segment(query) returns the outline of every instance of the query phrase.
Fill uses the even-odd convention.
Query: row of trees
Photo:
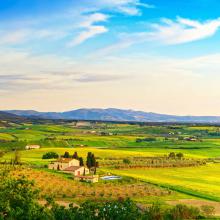
[[[100,203],[100,202],[89,201],[85,202],[79,206],[75,206],[71,205],[67,208],[66,208],[55,203],[53,199],[49,197],[46,198],[47,203],[41,206],[38,202],[39,198],[39,191],[34,187],[34,183],[23,177],[17,179],[9,178],[5,172],[0,175],[0,219],[13,220],[80,220],[129,220],[176,220],[195,219],[199,219],[207,217],[210,218],[214,213],[213,207],[207,206],[202,209],[202,211],[197,208],[191,207],[184,205],[179,205],[166,209],[162,208],[158,205],[149,206],[145,209],[140,210],[136,204],[129,199],[124,200],[120,199],[116,201],[104,202]]]
[[[97,163],[95,155],[92,152],[88,152],[86,161],[86,165],[89,169],[94,168],[95,170],[96,173],[96,169],[98,166],[98,161]],[[70,152],[65,152],[63,156],[61,157],[66,158],[71,158],[76,159],[80,161],[80,166],[84,166],[84,162],[82,157],[79,157],[77,152],[73,152],[75,153],[71,156],[69,153]]]

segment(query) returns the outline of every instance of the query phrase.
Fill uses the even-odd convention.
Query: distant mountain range
[[[125,110],[112,108],[104,109],[94,108],[88,109],[84,108],[70,111],[62,112],[41,112],[30,110],[11,110],[6,112],[8,113],[23,117],[45,119],[55,119],[78,120],[91,120],[112,121],[122,121],[145,122],[184,122],[207,123],[220,123],[220,116],[181,116],[162,114],[148,112],[129,110]]]
[[[10,122],[14,123],[21,122],[26,122],[27,120],[26,118],[18,115],[6,112],[0,111],[0,126],[4,121],[6,122]]]

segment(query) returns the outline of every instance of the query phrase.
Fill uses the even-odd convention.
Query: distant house
[[[91,125],[91,123],[87,121],[79,121],[76,123],[76,127],[90,127]]]
[[[40,149],[40,145],[26,145],[25,149],[27,150],[36,149]]]
[[[199,140],[195,137],[185,137],[184,140],[189,141],[193,141],[194,142]]]
[[[92,175],[90,176],[75,176],[74,180],[83,181],[88,182],[95,183],[99,181],[99,176],[97,175]]]

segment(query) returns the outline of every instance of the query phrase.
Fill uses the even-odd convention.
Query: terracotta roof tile
[[[66,171],[75,171],[82,167],[83,166],[71,166],[65,169],[63,170]]]

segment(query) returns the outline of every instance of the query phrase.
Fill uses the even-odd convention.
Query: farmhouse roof
[[[77,170],[83,166],[71,166],[63,170],[66,171],[73,171],[73,172]]]

